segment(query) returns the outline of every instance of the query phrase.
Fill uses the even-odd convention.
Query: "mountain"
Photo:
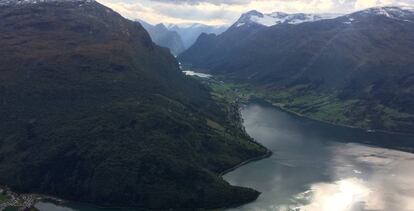
[[[251,189],[231,186],[221,178],[220,173],[248,159],[265,154],[266,150],[251,140],[239,126],[237,112],[230,112],[231,107],[212,99],[209,89],[197,81],[182,74],[177,61],[167,50],[154,44],[145,30],[139,25],[124,18],[110,9],[92,0],[2,1],[0,9],[0,184],[18,192],[46,194],[70,200],[110,207],[134,207],[158,209],[186,208],[190,210],[231,206],[255,200],[260,193]]]
[[[162,23],[156,25],[152,25],[144,21],[140,20],[139,22],[149,33],[154,42],[160,46],[169,48],[174,55],[178,55],[190,47],[202,33],[213,34],[219,34],[225,31],[228,28],[224,26],[210,26],[202,24],[178,24],[180,25],[173,24],[169,24],[165,25]]]
[[[301,13],[291,14],[280,12],[276,12],[268,14],[264,14],[259,12],[255,10],[253,10],[244,14],[243,14],[237,22],[233,24],[233,27],[237,27],[246,26],[256,25],[267,26],[267,27],[276,25],[281,24],[298,24],[306,22],[312,22],[324,19],[332,19],[340,15],[335,14],[309,14]]]
[[[166,26],[169,30],[174,31],[176,31],[181,37],[184,43],[185,49],[187,49],[192,46],[200,35],[200,34],[204,33],[209,34],[215,34],[217,35],[225,31],[228,28],[225,26],[212,26],[196,23],[194,24],[169,24]]]
[[[174,55],[178,55],[185,50],[184,44],[179,34],[175,31],[168,30],[163,24],[152,25],[143,21],[139,21],[146,30],[147,30],[151,37],[154,42],[158,45],[164,47],[169,48]]]
[[[271,92],[273,102],[287,109],[309,117],[334,123],[372,129],[411,133],[414,129],[414,40],[414,12],[411,8],[389,7],[377,7],[334,18],[309,21],[297,24],[297,20],[267,26],[256,22],[251,23],[252,17],[261,17],[260,13],[244,14],[240,20],[225,32],[218,36],[203,34],[192,47],[179,56],[180,61],[205,70],[211,73],[224,75],[228,78],[241,82],[251,84]]]
[[[287,25],[297,25],[302,23],[318,21],[319,20],[334,18],[337,15],[331,14],[303,14],[305,13],[289,14],[280,12],[276,12],[268,14],[264,14],[254,10],[245,13],[223,33],[218,35],[209,33],[202,33],[198,38],[196,43],[191,48],[184,52],[180,57],[183,62],[192,64],[198,66],[202,63],[214,63],[214,60],[225,61],[220,59],[229,56],[233,53],[229,52],[239,47],[241,43],[250,42],[250,39],[256,39],[255,36],[257,32],[265,31],[269,28],[272,28],[280,25],[280,27]],[[251,42],[259,42],[261,41],[259,40]],[[209,59],[204,58],[209,56]],[[186,61],[188,57],[190,60]]]

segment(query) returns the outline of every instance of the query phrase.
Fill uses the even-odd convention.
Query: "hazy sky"
[[[241,13],[254,9],[265,13],[277,11],[286,12],[326,13],[345,13],[376,6],[393,5],[401,5],[414,6],[414,0],[97,0],[108,6],[130,19],[142,19],[151,23],[195,23],[193,22],[215,25],[230,24],[237,20]]]

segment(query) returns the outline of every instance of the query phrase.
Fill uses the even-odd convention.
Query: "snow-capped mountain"
[[[348,20],[344,22],[347,24],[351,24],[360,20],[368,17],[372,17],[374,18],[380,16],[382,16],[386,18],[404,21],[412,22],[414,19],[414,7],[403,7],[390,6],[386,7],[375,7],[360,11],[347,15],[343,16]]]
[[[275,12],[267,14],[264,14],[255,10],[253,10],[243,14],[240,18],[232,27],[239,27],[247,25],[258,25],[267,26],[267,27],[279,24],[298,24],[306,22],[311,22],[320,20],[325,19],[332,19],[341,15],[337,14],[311,14],[299,13],[291,14],[280,12]]]
[[[202,35],[193,46],[178,57],[179,61],[185,64],[190,64],[195,68],[203,70],[207,73],[225,76],[233,80],[278,90],[301,90],[294,93],[330,93],[329,96],[339,94],[337,99],[357,99],[358,103],[342,107],[343,114],[359,124],[366,124],[371,128],[403,132],[414,132],[414,120],[407,118],[403,119],[397,116],[389,117],[383,108],[377,109],[385,104],[400,112],[414,113],[414,34],[414,9],[403,7],[376,7],[333,18],[328,18],[315,15],[289,15],[281,13],[274,13],[266,15],[256,11],[252,11],[243,15],[230,29],[218,36]],[[298,106],[299,110],[308,112],[318,108],[313,105],[306,107]],[[392,125],[384,121],[382,117],[393,119]],[[361,118],[361,111],[368,115]],[[366,119],[373,120],[366,123]],[[339,121],[334,118],[333,122]]]

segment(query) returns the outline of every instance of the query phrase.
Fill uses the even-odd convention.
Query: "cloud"
[[[219,5],[201,2],[197,4],[189,4],[185,3],[181,4],[168,3],[160,1],[146,0],[141,0],[138,2],[130,2],[107,0],[97,0],[101,3],[113,9],[121,14],[125,17],[131,19],[142,19],[153,24],[162,22],[165,23],[192,23],[196,22],[211,25],[220,25],[227,24],[229,20],[233,19],[239,15],[240,11],[232,7],[227,7],[223,5]]]
[[[240,16],[243,13],[254,9],[266,13],[278,11],[292,13],[302,12],[309,13],[347,13],[375,6],[396,5],[414,5],[414,0],[138,0],[98,0],[98,1],[120,13],[124,16],[130,19],[142,19],[153,24],[162,22],[165,23],[200,23],[212,25],[229,25],[236,21]]]
[[[163,2],[177,4],[188,4],[193,5],[203,3],[210,3],[216,5],[225,4],[225,5],[244,4],[248,3],[252,0],[151,0],[154,1]]]
[[[414,5],[414,0],[373,0],[356,0],[354,7],[357,10],[359,10],[377,6],[385,6],[390,5],[403,6]]]

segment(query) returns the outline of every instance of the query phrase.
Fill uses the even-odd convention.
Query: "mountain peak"
[[[168,30],[168,28],[162,23],[158,23],[160,24],[155,25],[155,27],[163,30]]]
[[[383,7],[375,7],[356,12],[346,16],[350,19],[346,23],[350,24],[355,21],[357,21],[362,18],[372,17],[377,16],[382,16],[386,18],[405,21],[414,22],[414,7],[404,7],[390,6],[387,6]]]
[[[325,19],[330,19],[339,16],[335,14],[310,14],[300,13],[290,14],[282,12],[276,12],[265,14],[259,12],[255,10],[253,10],[246,13],[242,14],[240,18],[234,25],[236,27],[240,27],[246,25],[260,25],[268,27],[280,24],[298,24],[306,22],[310,22]]]
[[[244,16],[260,16],[258,17],[263,16],[263,13],[260,12],[256,10],[252,10],[247,12],[241,15]]]
[[[257,22],[252,21],[252,19],[256,19],[263,18],[264,16],[264,14],[259,12],[256,10],[251,10],[251,11],[244,13],[243,13],[239,19],[235,24],[236,27],[239,27],[245,25],[249,25]]]

